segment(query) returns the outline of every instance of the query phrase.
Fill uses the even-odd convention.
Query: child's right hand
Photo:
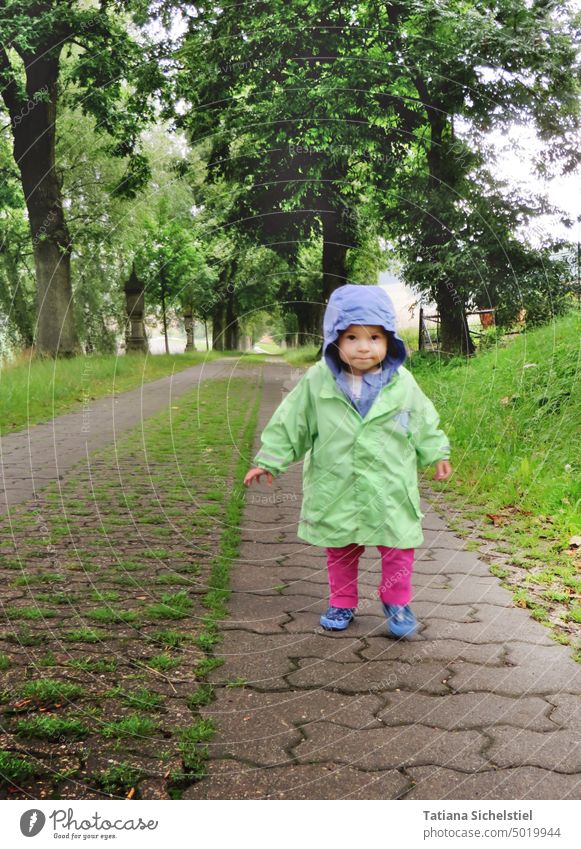
[[[264,469],[259,467],[255,467],[248,471],[245,477],[243,482],[245,486],[249,486],[255,478],[259,484],[261,475],[265,474],[267,477],[268,484],[272,486],[273,477],[271,473]]]

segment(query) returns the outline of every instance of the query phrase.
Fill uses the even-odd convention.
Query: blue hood
[[[327,364],[335,376],[339,376],[343,369],[337,354],[330,346],[336,341],[339,334],[351,324],[380,325],[386,330],[389,338],[388,353],[382,364],[382,377],[381,384],[388,381],[393,373],[406,360],[406,351],[404,341],[396,334],[395,311],[391,299],[381,287],[374,285],[343,284],[331,294],[325,311],[323,325],[324,340],[323,347],[323,356]]]

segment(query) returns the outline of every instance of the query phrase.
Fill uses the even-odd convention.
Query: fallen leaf
[[[506,518],[498,514],[486,514],[486,515],[493,523],[495,527],[504,524],[505,519]]]

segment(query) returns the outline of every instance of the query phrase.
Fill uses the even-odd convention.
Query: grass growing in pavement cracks
[[[16,745],[4,744],[6,752],[26,745],[37,753],[37,760],[3,758],[22,779],[13,786],[0,779],[0,798],[98,798],[129,793],[139,798],[144,777],[175,797],[204,774],[213,725],[198,714],[215,697],[207,675],[224,661],[213,654],[220,640],[217,620],[226,613],[229,564],[238,551],[238,526],[243,502],[243,477],[249,458],[258,405],[258,374],[256,380],[209,381],[196,392],[177,400],[175,406],[119,440],[115,446],[95,454],[90,473],[81,468],[67,479],[40,493],[34,508],[21,504],[0,525],[0,595],[12,619],[0,626],[0,665],[9,687],[1,694],[0,715],[5,734]],[[166,710],[166,699],[177,699],[191,712],[191,719],[178,731],[173,710]],[[172,535],[161,543],[151,531],[159,528],[161,515]],[[121,518],[102,533],[102,516]],[[66,524],[71,528],[66,537],[50,532]],[[44,528],[39,546],[39,515]],[[220,516],[210,515],[218,505]]]
[[[32,763],[28,758],[16,755],[14,753],[4,750],[0,750],[0,782],[9,784],[20,785],[27,780],[31,779],[37,772],[38,768],[38,764]]]
[[[210,588],[202,602],[209,612],[202,620],[203,629],[196,639],[196,643],[207,655],[195,665],[196,680],[204,682],[210,672],[224,663],[224,659],[213,655],[214,647],[223,639],[218,632],[217,621],[228,615],[226,603],[230,596],[230,569],[240,550],[240,525],[245,503],[243,479],[248,467],[249,457],[261,399],[257,398],[248,421],[241,441],[239,457],[234,474],[234,481],[230,499],[227,505],[224,520],[224,529],[221,536],[218,555],[213,559],[210,577]],[[211,738],[215,732],[213,723],[207,719],[199,719],[197,723],[182,736],[181,746],[183,773],[173,773],[169,792],[172,799],[180,798],[182,788],[194,780],[201,779],[207,772],[206,765],[209,755],[207,748],[199,745]],[[201,707],[210,703],[214,696],[212,684],[202,683],[199,689],[188,701],[188,706],[194,712]]]
[[[245,362],[261,362],[265,358],[255,354],[209,351],[184,354],[147,356],[87,355],[69,359],[31,358],[28,353],[12,363],[0,362],[0,431],[1,435],[41,422],[88,404],[93,400],[115,393],[121,393],[195,365],[212,361],[224,357],[240,357]]]

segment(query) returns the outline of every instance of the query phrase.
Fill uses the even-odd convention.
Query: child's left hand
[[[434,476],[434,480],[447,480],[451,477],[452,473],[452,466],[448,460],[441,460],[436,463],[436,472]]]

